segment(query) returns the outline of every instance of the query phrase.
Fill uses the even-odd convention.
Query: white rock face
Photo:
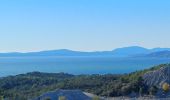
[[[170,65],[168,65],[166,66],[161,68],[157,70],[149,72],[145,74],[144,74],[143,78],[146,85],[147,84],[149,86],[158,86],[156,87],[161,88],[163,83],[165,83],[165,82],[170,84]]]
[[[82,92],[83,91],[77,90],[55,90],[57,91],[48,92],[40,96],[33,100],[45,100],[46,98],[50,98],[50,100],[59,100],[57,99],[61,96],[63,96],[67,99],[65,100],[93,100]]]

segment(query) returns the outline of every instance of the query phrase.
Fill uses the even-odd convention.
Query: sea
[[[120,58],[110,57],[0,57],[0,77],[4,77],[12,75],[24,74],[30,72],[38,72],[57,73],[62,72],[76,75],[83,74],[121,74],[133,72],[139,70],[150,68],[157,65],[166,63],[170,63],[170,58],[124,58],[118,57]]]

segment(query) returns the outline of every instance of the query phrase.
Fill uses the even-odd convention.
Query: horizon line
[[[149,48],[141,46],[125,46],[123,47],[124,46],[120,47],[114,48],[110,50],[93,50],[87,51],[83,50],[79,50],[67,49],[69,48],[65,49],[50,49],[42,50],[28,51],[23,52],[21,51],[14,51],[4,52],[0,52],[1,53],[32,53],[36,52],[34,53],[39,52],[52,51],[61,50],[65,50],[79,52],[103,52],[107,51],[105,52],[109,51],[113,51],[117,49],[125,48],[132,47],[137,47],[141,48],[150,49],[163,48],[170,48],[170,47],[155,47]]]

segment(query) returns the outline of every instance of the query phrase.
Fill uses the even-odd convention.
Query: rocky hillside
[[[83,91],[77,90],[55,90],[57,91],[53,91],[45,93],[44,94],[40,96],[33,100],[48,100],[46,99],[54,100],[58,100],[60,97],[60,99],[63,98],[63,100],[66,100],[64,99],[69,100],[91,100],[93,99],[82,92]]]
[[[143,77],[145,84],[147,84],[149,86],[158,86],[156,87],[161,88],[163,83],[170,83],[170,65],[168,64],[166,65],[165,65],[162,67],[156,70],[150,71],[144,74]]]

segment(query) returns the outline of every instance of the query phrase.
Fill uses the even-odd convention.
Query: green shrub
[[[162,88],[164,92],[168,92],[170,88],[168,83],[164,83],[162,86]]]
[[[60,100],[67,100],[65,96],[61,96],[57,99]]]
[[[44,98],[46,99],[42,99],[45,100],[51,100],[51,98],[49,97]]]
[[[100,100],[100,97],[96,96],[94,96],[92,100]]]

